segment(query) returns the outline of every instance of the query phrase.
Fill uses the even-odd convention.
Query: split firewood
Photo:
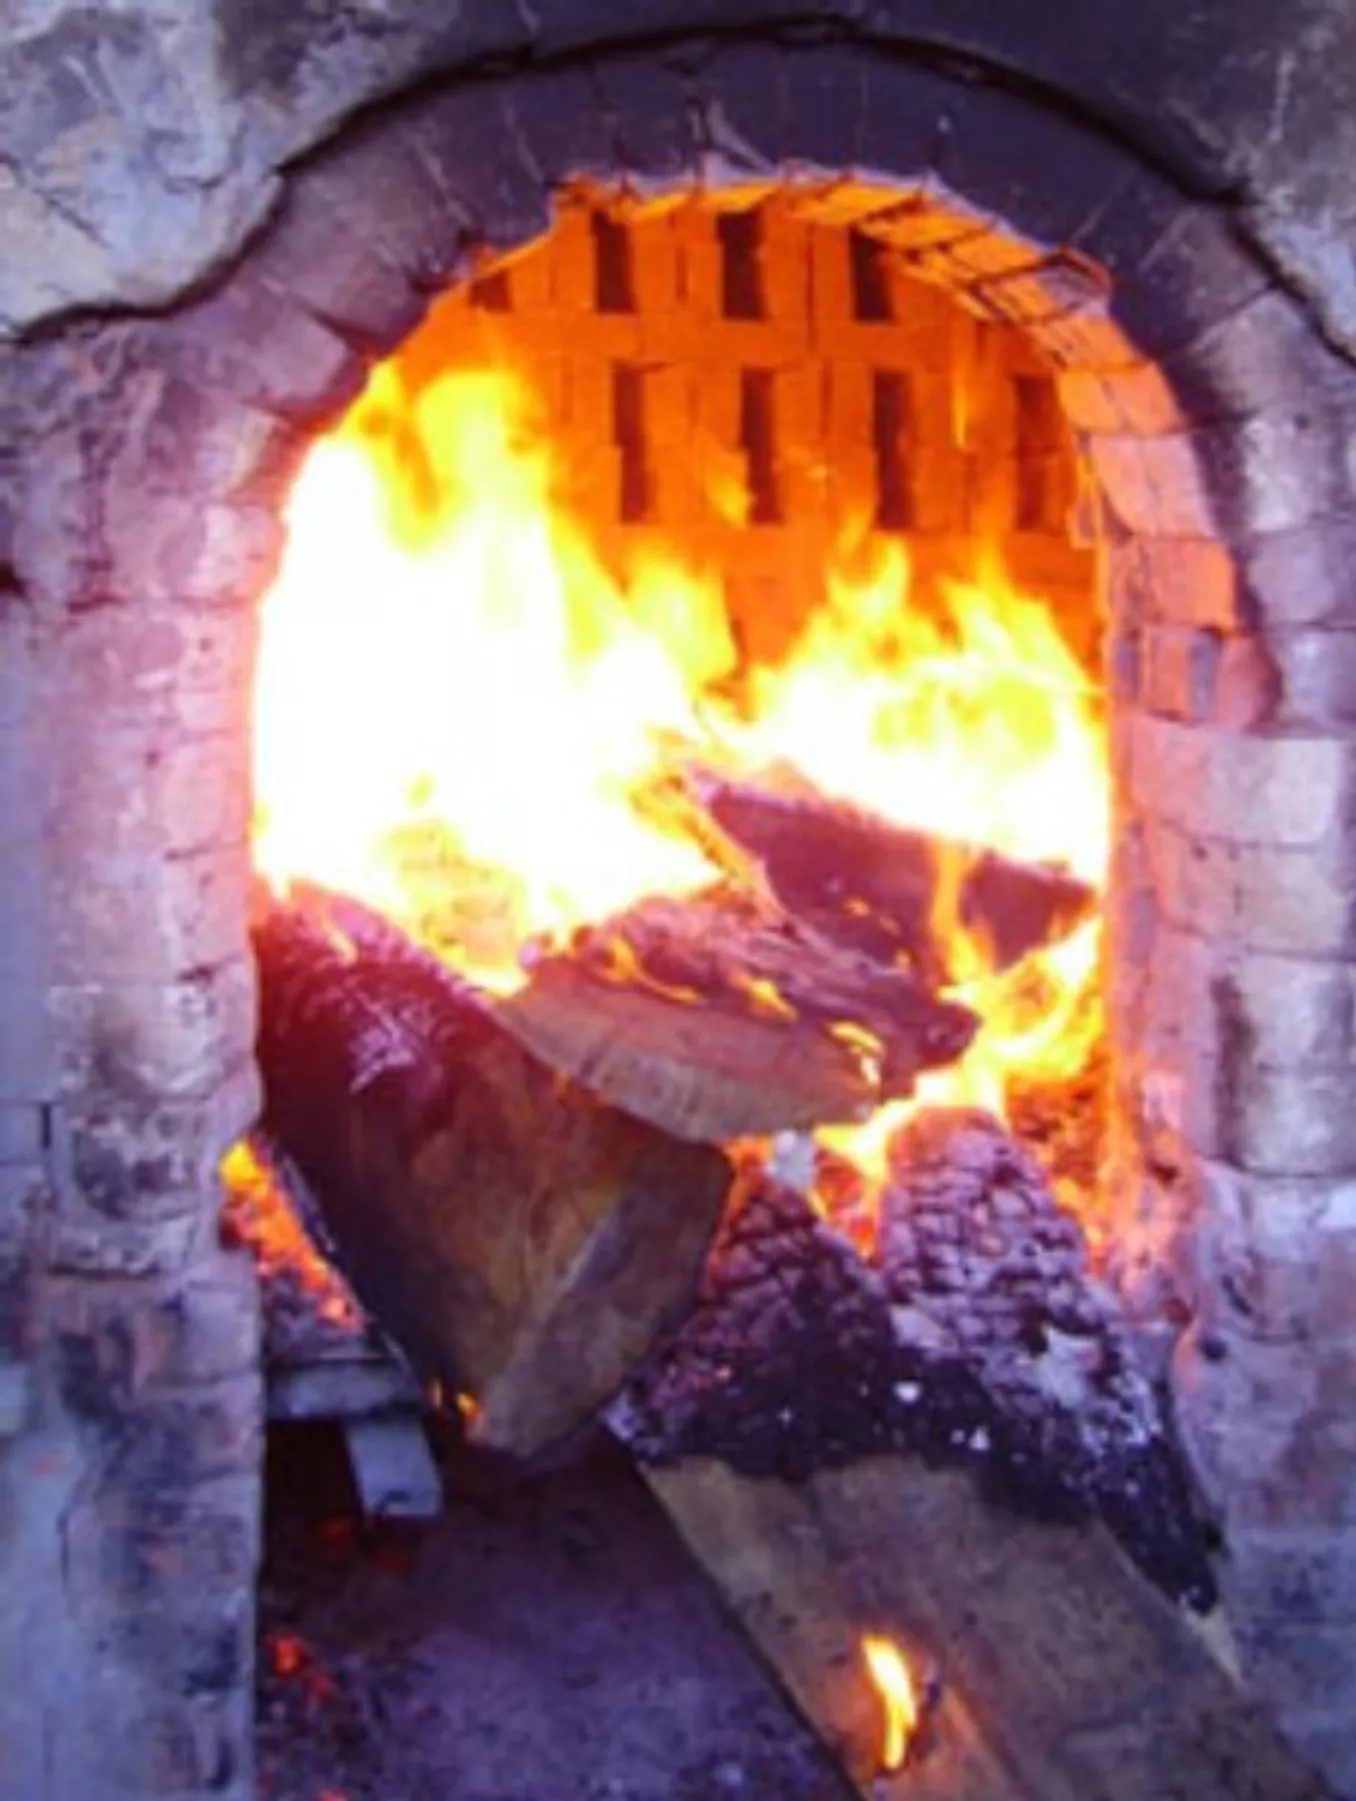
[[[911,1093],[918,1072],[953,1061],[969,1045],[979,1021],[967,1008],[941,998],[908,971],[881,966],[833,944],[747,891],[723,887],[680,899],[649,898],[615,918],[577,933],[566,949],[537,955],[523,988],[496,1003],[496,1016],[539,1056],[614,1103],[684,1139],[719,1141],[868,1117],[884,1100]]]
[[[937,996],[908,971],[876,965],[821,938],[748,888],[718,887],[693,896],[648,898],[614,919],[578,931],[562,950],[528,949],[528,975],[517,992],[484,1000],[496,1019],[542,1060],[612,1103],[683,1139],[718,1142],[869,1116],[885,1100],[911,1092],[918,1071],[949,1063],[966,1050],[980,1022],[968,1008]],[[383,957],[424,956],[394,923],[348,897],[308,885],[297,890],[305,905],[364,951]]]
[[[816,1472],[802,1482],[744,1476],[714,1456],[641,1469],[686,1544],[799,1708],[868,1801],[1170,1801],[1331,1801],[1329,1794],[1210,1651],[1188,1619],[1142,1579],[1098,1522],[1041,1523],[986,1499],[966,1473],[891,1453]],[[884,1768],[885,1704],[863,1661],[866,1638],[884,1639],[899,1651],[911,1679],[916,1715],[902,1768],[893,1777]]]
[[[474,1401],[472,1436],[483,1444],[528,1457],[562,1440],[593,1415],[686,1309],[728,1186],[728,1163],[717,1149],[675,1140],[606,1104],[543,1065],[498,1023],[483,997],[407,944],[362,949],[331,925],[318,926],[296,907],[276,903],[263,912],[253,932],[261,982],[259,1052],[269,1133],[302,1172],[353,1292],[407,1356],[421,1378]]]
[[[818,1219],[802,1197],[752,1169],[739,1180],[690,1321],[610,1410],[609,1419],[690,1547],[810,1721],[836,1750],[863,1795],[1118,1801],[1318,1801],[1324,1789],[1302,1769],[1215,1652],[1220,1632],[1206,1539],[1165,1420],[1115,1362],[1129,1347],[1097,1304],[1071,1301],[1085,1279],[1067,1239],[1048,1231],[1038,1177],[1002,1164],[989,1131],[970,1116],[934,1120],[915,1149],[931,1161],[934,1187],[949,1154],[966,1168],[958,1200],[998,1199],[975,1229],[953,1213],[951,1237],[924,1219],[905,1245],[906,1197],[896,1191],[878,1253],[869,1259]],[[1023,1218],[1035,1264],[1054,1259],[1051,1304],[1075,1335],[1116,1352],[1105,1369],[1081,1364],[1082,1386],[1020,1365],[1041,1360],[971,1302],[987,1289],[973,1262],[1010,1273]],[[883,1702],[862,1661],[867,1636],[895,1644],[912,1675],[918,1711],[913,1747],[897,1784],[881,1779]],[[1046,1330],[1021,1294],[1026,1327]]]
[[[1036,948],[1062,938],[1094,912],[1096,892],[1061,866],[1019,863],[987,849],[901,826],[815,789],[798,776],[762,781],[729,778],[704,768],[681,768],[648,797],[651,806],[704,843],[710,853],[735,869],[751,861],[783,907],[826,938],[883,962],[908,966],[936,987],[953,978],[947,926],[958,923],[994,971],[1008,967]]]

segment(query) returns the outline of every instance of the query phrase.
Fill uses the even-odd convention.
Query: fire
[[[228,1217],[239,1238],[252,1249],[261,1271],[270,1276],[284,1270],[311,1296],[318,1317],[331,1325],[357,1332],[361,1323],[356,1305],[336,1274],[311,1243],[273,1173],[245,1140],[234,1146],[223,1160],[219,1170],[228,1200]]]
[[[406,401],[394,371],[377,369],[367,394],[338,432],[315,446],[289,498],[289,553],[264,606],[255,723],[259,869],[276,882],[302,875],[355,895],[417,928],[432,905],[463,968],[497,987],[521,980],[517,950],[534,933],[558,937],[655,892],[689,892],[714,872],[696,847],[644,817],[628,799],[654,764],[656,734],[700,735],[699,694],[733,659],[719,594],[657,560],[628,593],[607,574],[578,524],[552,501],[550,464],[528,394],[506,374],[453,374]]]
[[[854,801],[896,822],[1026,861],[1054,860],[1099,886],[1107,857],[1106,759],[1097,696],[1044,601],[1017,591],[988,551],[971,579],[919,594],[901,542],[857,530],[824,569],[824,598],[777,663],[744,665],[718,577],[669,546],[650,546],[619,576],[565,500],[532,392],[508,371],[448,372],[416,392],[387,364],[339,429],[314,447],[290,495],[288,555],[263,608],[255,723],[258,867],[277,885],[308,878],[376,905],[477,979],[504,991],[523,980],[527,940],[559,941],[651,894],[694,892],[719,872],[698,839],[644,801],[680,753],[745,773],[788,765],[828,794]],[[935,921],[957,988],[986,1021],[973,1049],[957,1067],[928,1078],[921,1097],[1001,1106],[1013,1071],[1054,1077],[1079,1069],[1101,1026],[1092,994],[1099,941],[1095,924],[1001,973],[958,917],[959,869],[942,872]],[[832,1143],[868,1161],[898,1115],[892,1111]],[[776,990],[750,983],[749,1005],[772,1017],[786,1006]],[[628,946],[611,948],[617,979],[627,976]]]
[[[894,1772],[903,1766],[919,1721],[919,1704],[913,1681],[902,1653],[889,1638],[869,1634],[862,1639],[861,1650],[870,1676],[882,1700],[885,1716],[880,1762],[883,1772]]]

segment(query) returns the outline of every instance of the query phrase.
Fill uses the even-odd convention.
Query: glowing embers
[[[269,1290],[268,1325],[269,1350],[276,1355],[285,1349],[279,1339],[300,1333],[314,1343],[316,1336],[359,1339],[363,1331],[363,1318],[343,1280],[316,1248],[299,1216],[296,1197],[288,1195],[283,1176],[256,1140],[238,1142],[222,1161],[220,1173],[226,1195],[228,1228],[251,1250]]]

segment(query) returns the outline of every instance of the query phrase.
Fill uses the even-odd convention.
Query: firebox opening
[[[306,462],[289,504],[290,550],[265,606],[256,702],[257,866],[274,887],[325,910],[336,896],[375,909],[488,991],[512,995],[542,952],[572,946],[610,980],[683,995],[628,937],[628,909],[751,873],[848,947],[943,988],[982,1022],[961,1060],[892,1085],[881,1072],[891,1055],[869,1019],[821,1019],[813,1029],[855,1073],[844,1116],[820,1129],[815,1204],[852,1234],[870,1233],[870,1195],[889,1136],[920,1099],[987,1107],[1007,1116],[1047,1160],[1061,1199],[1096,1231],[1103,1075],[1095,903],[1105,876],[1107,809],[1095,552],[1074,535],[1084,483],[1049,366],[1015,325],[975,316],[878,239],[827,221],[793,190],[646,206],[579,189],[565,200],[549,238],[443,298]],[[242,1150],[226,1166],[238,1224],[272,1270],[313,1299],[327,1334],[358,1330],[349,1300],[315,1256],[287,1249],[288,1225],[257,1162]],[[725,972],[741,1008],[793,1023],[800,1005],[763,970]],[[902,849],[929,867],[903,918],[872,864]],[[812,822],[802,850],[762,842],[777,809],[803,806]],[[854,872],[843,822],[867,827]]]
[[[653,1472],[713,1455],[736,1481],[771,1474],[796,1484],[880,1451],[963,1465],[1037,1519],[1102,1520],[1150,1582],[1197,1611],[1214,1603],[1214,1576],[1158,1388],[1141,1372],[1130,1327],[1101,1286],[1104,1064],[1100,938],[1110,803],[1091,495],[1045,358],[977,282],[965,307],[883,239],[856,231],[850,183],[825,211],[792,186],[649,206],[576,190],[546,240],[442,299],[307,459],[288,502],[289,551],[264,605],[255,719],[264,1133],[227,1160],[237,1219],[264,1262],[274,1391],[304,1413],[298,1362],[358,1362],[391,1330],[403,1355],[382,1406],[429,1395],[472,1445],[530,1459],[602,1415],[687,1529],[696,1519]],[[842,1628],[893,1724],[846,1760],[856,1779],[905,1759],[951,1691],[932,1682],[927,1642],[876,1631],[856,1610]],[[906,242],[997,261],[994,232],[901,200]],[[354,1274],[354,1292],[278,1232],[293,1210]],[[750,1268],[795,1303],[750,1314]],[[696,1546],[717,1567],[722,1535]]]
[[[1094,551],[1073,537],[1082,479],[1049,366],[1016,326],[977,317],[860,229],[819,222],[794,192],[623,207],[583,189],[562,206],[550,238],[442,299],[307,463],[290,504],[291,549],[265,608],[257,703],[258,860],[265,874],[347,893],[396,917],[478,979],[514,986],[524,943],[594,924],[650,892],[684,892],[727,870],[662,810],[691,775],[798,783],[964,849],[1057,866],[1098,888],[1105,872],[1107,805]],[[1002,1107],[1027,1077],[1071,1078],[1093,1063],[1095,925],[1044,964],[995,954],[1003,922],[964,916],[960,873],[935,884],[933,929],[953,938],[950,979],[964,993],[1016,962],[980,1008],[991,1020],[961,1079],[927,1078],[945,1096]],[[838,901],[866,921],[872,897],[845,893]]]

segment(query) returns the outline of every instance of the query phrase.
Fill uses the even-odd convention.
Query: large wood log
[[[496,1004],[497,1017],[538,1055],[612,1101],[684,1139],[721,1141],[868,1117],[884,1100],[911,1092],[918,1072],[950,1062],[966,1049],[979,1022],[967,1008],[943,999],[908,971],[874,963],[823,938],[759,897],[732,887],[677,899],[654,898],[577,935],[566,950],[536,956],[524,987]]]
[[[962,924],[995,970],[1007,967],[1037,947],[1061,938],[1093,913],[1096,892],[1061,866],[1018,863],[989,849],[899,826],[869,811],[822,794],[798,777],[778,782],[731,778],[689,765],[656,791],[651,803],[734,867],[751,860],[785,910],[829,939],[882,962],[907,965],[935,986],[954,975],[943,922],[948,913]]]
[[[688,1543],[809,1718],[835,1747],[862,1793],[935,1796],[938,1801],[1310,1801],[1322,1794],[1211,1648],[1222,1641],[1206,1535],[1154,1393],[1129,1370],[1130,1340],[1087,1272],[1075,1222],[1055,1209],[1038,1172],[992,1120],[966,1113],[921,1116],[897,1142],[880,1246],[868,1259],[817,1219],[803,1198],[749,1168],[737,1185],[690,1321],[613,1407],[608,1417]],[[861,1664],[865,1634],[894,1640],[921,1682],[935,1672],[942,1690],[920,1760],[879,1789],[881,1703]],[[1057,1334],[1083,1347],[1075,1359]]]
[[[729,1169],[718,1149],[678,1141],[602,1102],[541,1063],[498,1023],[481,997],[410,947],[362,949],[332,927],[321,929],[296,908],[275,903],[258,919],[254,934],[261,990],[260,1056],[268,1130],[303,1173],[353,1292],[409,1357],[421,1376],[477,1402],[471,1434],[481,1443],[528,1457],[549,1448],[587,1420],[685,1310],[727,1190]]]
[[[1098,1522],[1039,1523],[985,1499],[969,1474],[898,1455],[877,1455],[794,1482],[744,1476],[712,1457],[642,1471],[684,1540],[804,1714],[837,1755],[864,1798],[921,1801],[1322,1801],[1328,1790],[1288,1749],[1256,1700],[1244,1694],[1185,1613],[1148,1585]],[[900,1648],[920,1690],[935,1684],[915,1749],[895,1776],[881,1772],[883,1705],[863,1666],[862,1641],[866,1634],[886,1636]]]

